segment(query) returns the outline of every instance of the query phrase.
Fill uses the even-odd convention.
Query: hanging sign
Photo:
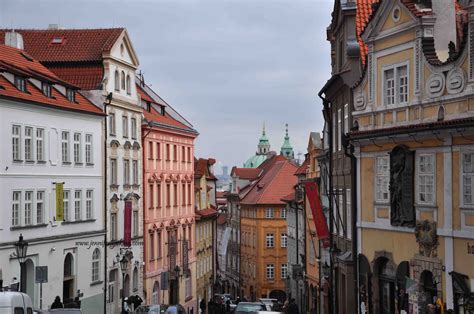
[[[126,247],[131,247],[131,227],[132,207],[132,201],[127,200],[126,202],[125,200],[124,217],[124,236],[123,245]]]
[[[56,221],[63,221],[64,219],[64,194],[63,187],[64,183],[55,183],[56,191]]]
[[[183,272],[187,273],[189,270],[189,264],[188,247],[188,240],[184,240],[182,241],[183,257]]]
[[[317,235],[319,240],[322,241],[324,249],[329,247],[329,233],[326,218],[324,214],[322,209],[321,202],[318,191],[318,185],[314,182],[306,182],[305,187],[306,195],[309,201],[312,212],[314,224],[315,224]]]

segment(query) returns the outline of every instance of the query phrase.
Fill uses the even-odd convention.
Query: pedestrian
[[[236,305],[238,305],[241,301],[239,296],[238,296],[235,302]]]
[[[436,314],[436,308],[434,304],[428,304],[427,307],[426,313],[429,314]]]
[[[454,314],[455,313],[453,309],[448,309],[447,312],[447,314]]]
[[[296,305],[296,300],[293,298],[292,298],[289,305],[289,312],[287,313],[292,314],[298,314],[300,313],[299,310],[297,303]]]
[[[205,314],[204,313],[206,312],[206,304],[205,299],[201,299],[200,304],[201,313]]]
[[[228,300],[225,302],[226,313],[230,313],[230,306],[231,302],[230,299],[226,299]]]
[[[63,302],[62,304],[61,300],[59,296],[56,296],[54,301],[51,306],[51,309],[54,309],[63,308]]]
[[[80,309],[81,307],[81,302],[78,296],[76,296],[74,300],[74,302],[76,306],[76,308]]]

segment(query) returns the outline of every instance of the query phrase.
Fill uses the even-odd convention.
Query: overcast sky
[[[240,165],[249,157],[255,153],[263,122],[265,122],[272,149],[279,152],[284,137],[285,123],[289,124],[290,137],[296,153],[305,153],[310,131],[321,131],[323,126],[322,105],[316,94],[330,76],[329,44],[326,40],[326,28],[330,22],[333,0],[191,0],[149,1],[131,0],[127,1],[109,0],[0,0],[0,27],[45,28],[52,23],[57,23],[66,28],[88,28],[123,27],[127,28],[138,56],[146,82],[180,113],[191,122],[200,133],[196,146],[196,156],[201,157],[213,157],[227,166]]]

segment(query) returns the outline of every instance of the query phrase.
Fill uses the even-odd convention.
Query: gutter
[[[103,163],[104,169],[104,189],[103,193],[104,197],[104,206],[103,204],[104,212],[104,231],[105,229],[104,238],[104,290],[103,288],[104,294],[103,298],[104,300],[103,309],[103,313],[106,313],[107,301],[107,290],[108,286],[107,271],[107,248],[108,250],[107,235],[108,230],[107,223],[108,223],[107,219],[108,215],[107,206],[107,183],[108,179],[107,164],[107,141],[108,143],[107,120],[108,117],[107,112],[107,107],[111,102],[113,97],[113,93],[109,93],[106,97],[106,102],[104,102],[104,137],[104,159]]]

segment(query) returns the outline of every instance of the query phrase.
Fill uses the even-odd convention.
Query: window
[[[337,150],[340,151],[341,151],[342,147],[342,125],[342,111],[343,110],[339,109],[337,111]]]
[[[282,208],[280,211],[280,218],[286,219],[287,217],[287,208]]]
[[[71,102],[75,102],[75,91],[73,89],[67,88],[66,91],[66,95],[67,99]]]
[[[82,191],[80,190],[75,190],[74,197],[74,205],[75,221],[80,221],[82,218],[82,212],[81,214],[82,206]]]
[[[344,106],[344,134],[350,133],[349,132],[349,106],[350,105],[346,104]]]
[[[64,163],[68,163],[70,159],[69,158],[69,132],[65,131],[63,131],[62,134],[62,156],[62,162]]]
[[[110,234],[111,240],[116,240],[117,238],[117,214],[115,213],[111,213],[110,222]]]
[[[12,197],[12,226],[19,226],[20,224],[20,204],[21,192],[19,191],[14,191]]]
[[[126,86],[125,88],[125,73],[123,70],[121,73],[121,89],[124,90],[125,90]]]
[[[32,140],[33,134],[33,128],[31,127],[25,127],[24,142],[24,148],[25,160],[28,161],[32,161],[33,159],[33,138]]]
[[[187,147],[183,146],[181,148],[181,154],[182,162],[185,163],[186,161],[186,153],[185,155],[186,148]]]
[[[286,248],[288,243],[288,235],[286,233],[282,233],[281,236],[281,246],[282,248]]]
[[[64,215],[64,219],[65,221],[69,221],[70,219],[70,213],[69,204],[70,192],[67,190],[63,190],[63,199]]]
[[[124,138],[128,138],[128,117],[124,115],[123,117],[122,115],[122,128],[123,136]]]
[[[389,202],[389,179],[390,175],[389,156],[384,156],[382,157],[376,157],[376,163],[375,186],[375,202]]]
[[[274,209],[272,208],[266,208],[266,218],[274,218]]]
[[[151,184],[149,184],[149,194],[148,192],[149,198],[149,209],[153,209],[154,205],[153,203],[154,201],[153,193],[154,187],[153,183]]]
[[[135,267],[133,273],[133,292],[138,291],[139,274],[138,271],[137,267]]]
[[[74,153],[74,163],[80,163],[82,162],[81,142],[81,134],[79,133],[74,133],[73,149]]]
[[[139,183],[138,184],[139,179],[138,178],[138,162],[137,160],[133,160],[132,163],[132,167],[133,183],[134,185],[138,185]]]
[[[186,283],[185,281],[186,287],[185,291],[186,299],[188,299],[192,297],[192,282],[191,273],[187,279],[186,277]]]
[[[186,192],[185,194],[186,188],[186,186],[183,182],[182,187],[182,194],[181,192],[182,200],[182,206],[185,206],[186,204]]]
[[[111,159],[110,162],[110,166],[111,184],[113,185],[117,185],[117,160],[115,159]]]
[[[37,161],[44,161],[44,129],[40,128],[37,128],[36,131],[36,157]]]
[[[332,152],[336,152],[336,144],[337,146],[336,139],[336,123],[334,123],[334,118],[333,116],[332,131]]]
[[[266,247],[269,248],[273,248],[274,246],[274,234],[272,234],[268,233],[267,235],[266,233]]]
[[[418,201],[423,204],[434,204],[434,170],[435,164],[434,155],[423,154],[418,156]]]
[[[130,95],[131,93],[131,82],[130,75],[127,74],[126,81],[126,89],[127,95]]]
[[[44,95],[49,98],[51,98],[52,97],[52,93],[51,84],[43,82],[42,83],[42,91],[43,95]]]
[[[189,147],[187,147],[187,159],[188,163],[191,163],[192,162],[191,155],[191,148]]]
[[[166,207],[170,207],[171,205],[171,197],[170,184],[167,184],[166,187]]]
[[[157,234],[157,258],[161,258],[162,256],[162,234],[163,233],[159,232]]]
[[[86,193],[86,219],[91,220],[89,219],[93,219],[93,190],[87,190]]]
[[[191,205],[192,203],[192,191],[191,184],[188,184],[187,191],[187,195],[188,205]]]
[[[153,261],[155,258],[155,248],[154,237],[154,233],[150,233],[149,237],[150,251],[150,261]]]
[[[344,235],[344,198],[343,200],[344,194],[343,189],[339,190],[338,200],[339,202],[338,206],[338,210],[339,214],[338,213],[337,219],[339,223],[339,234],[342,238]]]
[[[138,211],[136,210],[134,211],[133,212],[133,235],[134,237],[138,237],[139,233],[139,218]]]
[[[288,264],[281,264],[281,279],[286,279],[288,276]]]
[[[170,144],[166,144],[166,160],[169,161],[170,161]]]
[[[115,91],[119,91],[120,89],[120,82],[119,71],[117,70],[115,70],[114,77],[114,87]]]
[[[161,157],[161,149],[160,151],[161,146],[160,143],[157,143],[157,159],[159,159],[160,161]]]
[[[123,164],[124,170],[124,183],[125,185],[129,185],[130,183],[130,161],[128,159],[124,159]]]
[[[109,128],[110,132],[109,134],[114,136],[116,133],[116,126],[115,117],[115,113],[109,113]]]
[[[178,206],[178,185],[176,184],[173,185],[174,193],[174,201],[173,203],[174,207]]]
[[[177,151],[177,145],[173,145],[173,160],[176,161],[178,160]]]
[[[113,303],[115,298],[115,282],[117,275],[115,274],[119,271],[117,269],[113,269],[115,270],[110,271],[109,275],[108,294],[108,298],[107,302],[109,303]]]
[[[474,199],[473,194],[474,196],[474,153],[468,153],[466,154],[462,154],[462,188],[463,206],[470,206],[474,205]]]
[[[149,142],[148,145],[148,159],[153,160],[154,158],[154,144],[153,142]]]
[[[384,93],[385,105],[394,105],[397,101],[400,105],[408,102],[408,65],[403,65],[401,66],[395,67],[384,71]]]
[[[86,134],[85,137],[85,153],[86,163],[89,164],[93,164],[92,145],[92,134]]]
[[[12,128],[12,156],[14,161],[18,161],[21,160],[21,148],[20,139],[21,127],[18,125],[13,125]]]
[[[133,139],[137,139],[137,122],[136,118],[133,118],[132,116],[131,121],[131,138]]]
[[[92,255],[92,282],[98,282],[100,279],[100,250],[97,248],[95,248]]]
[[[267,264],[266,267],[266,278],[269,280],[273,280],[274,278],[274,264]]]
[[[26,79],[22,77],[16,76],[14,78],[14,83],[17,89],[23,92],[27,92],[26,81]]]
[[[37,191],[36,196],[36,223],[39,224],[43,224],[44,222],[44,198],[45,192],[43,191]]]
[[[351,209],[352,211],[351,204],[351,191],[350,189],[346,189],[346,228],[347,236],[345,236],[349,239],[352,239],[352,223],[351,219],[352,215]]]
[[[158,208],[161,208],[162,206],[161,189],[161,184],[158,183],[157,186],[157,204]]]

